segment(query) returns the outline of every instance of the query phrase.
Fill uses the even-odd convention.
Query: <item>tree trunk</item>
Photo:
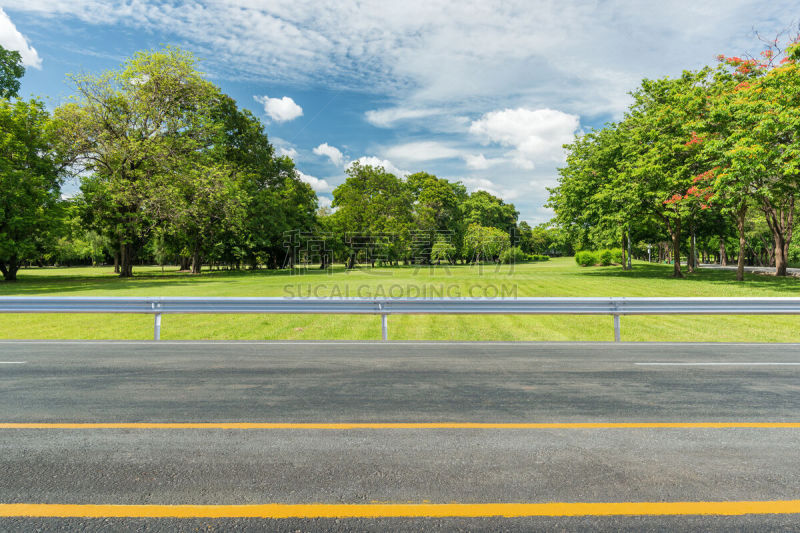
[[[201,260],[200,256],[199,249],[194,249],[192,256],[192,274],[201,274]]]
[[[679,218],[672,223],[668,223],[668,230],[672,239],[672,245],[673,277],[678,278],[682,278],[684,277],[681,271],[680,256],[680,237],[681,231]]]
[[[775,276],[786,276],[787,272],[788,247],[792,239],[793,219],[795,200],[794,195],[791,195],[785,202],[778,206],[773,205],[765,200],[762,206],[766,219],[768,225],[772,231],[774,243],[775,270]]]
[[[627,270],[626,251],[626,239],[625,234],[623,234],[622,249],[622,266],[623,270]]]
[[[745,249],[746,245],[745,232],[745,221],[747,210],[747,205],[745,204],[737,211],[737,220],[736,220],[739,239],[739,250],[737,266],[737,281],[743,281],[745,258]],[[724,241],[721,241],[721,254],[724,254]]]
[[[188,271],[190,267],[190,258],[187,256],[180,255],[182,256],[179,256],[179,270],[182,271]]]
[[[632,244],[630,230],[630,222],[627,229],[627,266],[628,270],[632,270]]]
[[[725,243],[725,239],[721,236],[720,237],[719,260],[720,266],[727,266],[727,259]]]
[[[133,248],[131,244],[126,243],[121,245],[120,250],[120,268],[119,277],[123,278],[132,277],[133,255]]]
[[[782,232],[775,232],[773,236],[775,243],[774,253],[775,261],[775,276],[787,276],[787,258],[785,254],[786,245],[784,236]]]
[[[7,265],[4,263],[0,263],[0,274],[1,272],[5,281],[17,281],[17,273],[19,269],[19,264],[16,258],[12,257],[9,261]]]
[[[690,251],[689,256],[687,259],[687,267],[689,273],[694,273],[697,267],[696,258],[696,244],[694,231],[694,227],[692,227],[690,238]]]
[[[114,256],[114,273],[119,274],[120,272],[120,253],[119,251],[115,251]]]

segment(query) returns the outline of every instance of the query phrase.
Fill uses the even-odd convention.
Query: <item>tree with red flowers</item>
[[[800,152],[800,71],[797,63],[800,58],[800,45],[796,39],[784,50],[778,48],[777,40],[771,41],[759,59],[718,56],[720,62],[709,97],[709,113],[702,126],[708,139],[699,149],[709,169],[696,178],[709,192],[709,198],[734,218],[740,243],[737,279],[743,280],[745,237],[745,223],[749,206],[754,204],[762,210],[773,237],[776,275],[786,275],[788,249],[792,239],[793,219],[800,174],[798,159]]]
[[[686,142],[694,136],[692,126],[706,113],[707,101],[706,96],[709,72],[705,69],[697,72],[686,72],[679,78],[666,78],[658,80],[644,80],[639,89],[633,92],[634,103],[620,127],[624,131],[625,147],[622,171],[627,178],[626,185],[633,197],[638,198],[644,210],[662,222],[671,238],[673,253],[673,277],[683,277],[680,263],[682,229],[692,215],[692,208],[682,201],[700,168],[693,145],[700,140]]]

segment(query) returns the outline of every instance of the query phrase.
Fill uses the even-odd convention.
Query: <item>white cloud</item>
[[[278,156],[287,156],[294,160],[298,159],[299,153],[295,145],[291,142],[282,138],[276,136],[274,137],[270,137],[271,144],[276,148]]]
[[[332,200],[330,197],[326,196],[319,196],[318,194],[317,198],[319,206],[323,208],[328,208],[331,206]]]
[[[493,195],[498,197],[507,202],[512,201],[517,198],[522,194],[524,187],[514,187],[508,188],[496,183],[492,180],[485,178],[464,178],[460,181],[471,191],[483,190]]]
[[[484,170],[489,168],[502,162],[503,158],[486,158],[483,153],[477,155],[469,154],[464,154],[463,158],[468,168],[476,170]]]
[[[313,190],[318,193],[323,192],[329,192],[333,189],[326,180],[317,178],[313,176],[304,173],[298,170],[298,173],[300,180],[310,185]]]
[[[360,165],[364,166],[383,167],[388,172],[398,177],[401,177],[412,173],[406,170],[403,170],[394,165],[391,161],[373,156],[363,156],[351,162],[347,165],[348,169],[354,162],[358,162]]]
[[[365,119],[371,124],[377,127],[388,128],[394,126],[396,123],[405,121],[431,117],[433,115],[441,113],[441,109],[417,109],[409,108],[396,107],[378,110],[370,110],[365,112]]]
[[[293,99],[287,96],[280,98],[271,98],[266,95],[262,96],[254,96],[255,100],[263,105],[265,113],[273,120],[277,122],[283,122],[290,121],[303,115],[302,107],[296,104]]]
[[[117,24],[154,33],[164,32],[204,56],[218,73],[274,83],[312,83],[326,87],[366,90],[389,97],[392,108],[366,116],[375,125],[387,126],[399,120],[423,117],[421,110],[465,104],[552,107],[587,114],[620,113],[628,100],[625,92],[642,77],[672,74],[708,63],[719,53],[738,53],[758,47],[752,37],[752,27],[769,36],[788,25],[786,14],[796,11],[796,0],[775,0],[767,4],[758,0],[677,0],[645,5],[639,0],[557,2],[549,0],[441,0],[409,0],[391,3],[380,0],[226,0],[211,2],[168,2],[158,0],[2,0],[6,8],[52,17],[54,24],[69,24],[68,15],[93,24]]]
[[[471,124],[469,131],[478,136],[486,143],[490,142],[514,148],[510,155],[519,168],[532,169],[537,161],[554,162],[562,162],[564,157],[563,145],[571,142],[579,126],[579,116],[551,109],[535,109],[518,108],[490,112]]]
[[[278,147],[278,152],[279,156],[287,156],[294,160],[295,159],[297,158],[298,153],[296,149],[295,148],[287,147]]]
[[[388,148],[382,152],[385,157],[403,162],[420,162],[461,157],[463,152],[439,142],[433,141],[422,141],[402,144],[393,146]]]
[[[37,52],[30,44],[27,38],[19,32],[15,25],[1,7],[0,10],[0,45],[9,50],[19,51],[24,66],[41,69],[42,61]]]
[[[314,148],[313,151],[314,154],[320,156],[328,157],[333,164],[337,166],[341,166],[343,162],[344,157],[341,151],[337,148],[326,143],[323,143]]]

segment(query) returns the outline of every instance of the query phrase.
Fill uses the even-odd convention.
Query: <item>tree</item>
[[[746,246],[746,221],[750,205],[754,205],[762,210],[773,237],[776,275],[786,275],[788,251],[792,238],[796,191],[799,184],[797,156],[800,152],[800,139],[796,132],[796,125],[800,119],[800,77],[796,62],[800,57],[800,47],[794,42],[784,51],[778,48],[777,38],[761,54],[760,59],[718,56],[720,62],[709,96],[709,114],[699,125],[705,133],[705,139],[695,135],[691,142],[702,148],[702,153],[706,160],[706,170],[694,179],[698,183],[689,190],[687,196],[703,194],[707,204],[717,205],[734,219],[739,239],[739,255],[736,280],[743,281]]]
[[[671,237],[673,257],[673,277],[683,277],[680,264],[681,250],[681,232],[690,214],[688,207],[680,201],[691,186],[693,178],[698,175],[701,167],[688,141],[692,136],[692,125],[705,110],[708,71],[686,72],[677,79],[643,80],[639,89],[633,92],[634,103],[621,125],[624,142],[622,173],[626,178],[624,182],[630,196],[638,199],[643,210],[663,223]]]
[[[91,219],[97,230],[114,236],[120,251],[120,277],[131,277],[134,259],[148,235],[166,216],[176,189],[171,187],[170,180],[193,164],[195,155],[215,137],[208,132],[214,103],[219,102],[219,91],[196,70],[196,62],[190,54],[174,48],[158,51],[137,53],[120,68],[97,75],[76,75],[71,77],[78,94],[73,101],[58,108],[55,114],[59,124],[59,137],[65,148],[72,151],[76,169],[91,176],[86,181],[85,195],[88,202],[100,202]]]
[[[437,235],[431,250],[430,258],[432,262],[440,263],[443,260],[447,261],[451,263],[454,261],[456,250],[455,246],[442,235]]]
[[[20,88],[20,83],[19,79],[23,77],[25,72],[20,53],[18,51],[8,50],[0,46],[0,99],[10,99],[18,96],[18,92]]]
[[[464,240],[464,252],[467,259],[472,262],[479,262],[485,260],[493,261],[498,259],[500,254],[511,247],[510,238],[508,233],[499,228],[482,226],[478,224],[472,223],[467,229]]]
[[[787,272],[787,257],[793,234],[795,204],[800,183],[800,133],[797,127],[800,121],[800,44],[794,43],[787,50],[787,55],[781,65],[771,68],[772,62],[763,63],[761,68],[769,71],[762,75],[741,83],[736,97],[730,106],[741,120],[736,136],[725,156],[730,162],[730,172],[752,177],[753,193],[766,217],[766,221],[773,235],[776,275],[785,276]],[[759,70],[755,59],[740,63],[739,69]],[[737,60],[728,59],[735,65]]]
[[[34,100],[29,102],[18,100],[13,103],[0,99],[0,184],[0,271],[6,281],[14,281],[23,260],[36,258],[42,251],[42,243],[54,236],[60,224],[60,159],[54,148],[50,118],[41,102]]]
[[[607,124],[604,129],[592,131],[582,136],[577,136],[574,143],[566,146],[567,154],[567,165],[559,170],[559,186],[550,190],[549,206],[555,209],[557,222],[572,232],[583,248],[592,246],[603,247],[618,245],[623,240],[625,231],[632,220],[641,220],[647,216],[640,198],[636,197],[636,188],[632,187],[624,170],[625,129],[619,124]]]
[[[737,281],[743,281],[744,277],[746,220],[754,188],[755,173],[738,167],[727,157],[741,132],[741,121],[743,117],[735,108],[733,104],[739,97],[737,93],[741,87],[743,72],[733,72],[723,66],[727,64],[723,62],[714,74],[714,81],[710,88],[708,113],[697,121],[697,128],[703,135],[693,132],[686,145],[698,152],[698,159],[704,160],[705,171],[697,175],[693,180],[694,184],[687,191],[685,197],[704,209],[712,204],[732,219],[737,229],[739,240],[739,250],[737,266]]]
[[[501,199],[493,195],[486,191],[479,190],[470,194],[462,203],[463,214],[466,225],[477,224],[482,226],[499,228],[511,234],[516,227],[517,218],[519,214],[513,204],[507,204]]]
[[[244,203],[237,185],[225,167],[211,164],[199,164],[183,168],[180,176],[174,177],[173,184],[180,190],[172,205],[170,217],[171,226],[191,258],[193,274],[200,274],[203,257],[208,257],[220,244],[221,237],[224,231],[240,232]]]
[[[347,179],[333,191],[333,199],[332,206],[338,210],[333,215],[340,232],[347,235],[349,252],[348,268],[354,268],[357,253],[363,250],[370,260],[374,260],[376,253],[389,260],[397,259],[408,243],[412,217],[411,206],[411,196],[408,189],[401,180],[381,167],[375,167],[354,162],[346,171]]]
[[[423,262],[427,260],[434,261],[444,258],[441,253],[437,257],[433,257],[433,249],[437,242],[446,241],[453,249],[447,257],[449,259],[453,257],[456,249],[462,241],[465,228],[461,206],[462,202],[467,199],[466,188],[460,183],[453,183],[424,172],[407,175],[406,185],[411,194],[413,226],[418,237],[414,239],[412,252],[415,258],[420,258]],[[449,250],[447,246],[440,244],[437,252]]]
[[[549,222],[539,224],[532,228],[527,222],[524,221],[519,223],[519,235],[520,239],[519,246],[524,253],[542,255],[554,252],[556,248],[560,248],[561,232],[559,228],[554,226]]]

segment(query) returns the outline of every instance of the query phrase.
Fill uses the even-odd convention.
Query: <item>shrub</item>
[[[576,253],[575,258],[577,264],[584,267],[596,265],[597,259],[594,253],[590,251],[581,251]]]
[[[526,258],[530,261],[547,261],[549,260],[549,256],[545,255],[535,254],[529,254]]]
[[[793,240],[789,247],[787,260],[793,266],[800,264],[800,246]]]
[[[623,250],[620,248],[616,248],[610,250],[612,254],[613,263],[622,264],[623,262]]]
[[[500,257],[500,262],[505,264],[520,263],[526,261],[529,257],[518,247],[511,247],[501,252]]]
[[[606,249],[600,251],[597,258],[599,263],[603,266],[608,266],[612,264],[613,260],[613,254],[611,250]]]

